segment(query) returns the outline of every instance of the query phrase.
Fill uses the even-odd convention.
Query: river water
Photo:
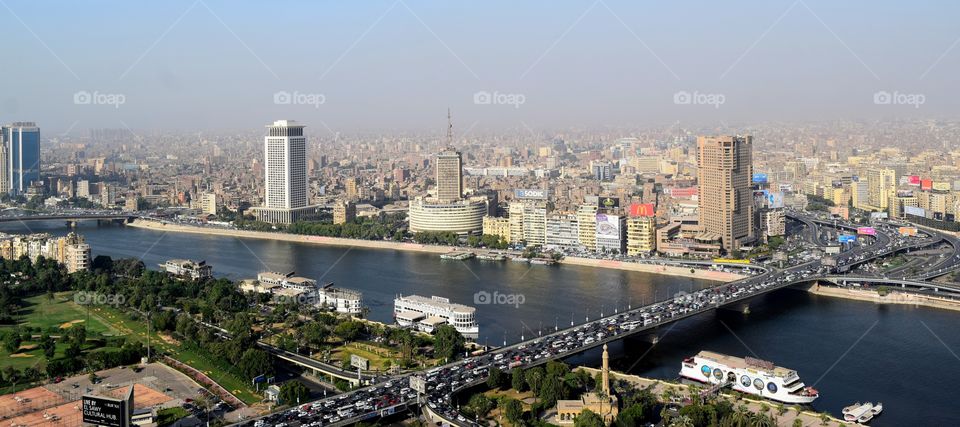
[[[652,346],[650,337],[633,337],[610,346],[614,369],[645,376],[675,380],[682,359],[704,349],[739,356],[755,356],[798,371],[803,381],[821,391],[821,396],[812,407],[838,415],[842,407],[857,401],[884,401],[885,410],[871,425],[960,425],[960,387],[960,327],[960,312],[919,307],[884,305],[818,296],[795,290],[780,290],[751,301],[750,314],[722,310],[672,324],[658,331],[659,342]],[[712,282],[653,274],[571,266],[542,266],[502,262],[440,260],[436,254],[321,246],[288,242],[173,233],[117,226],[102,226],[82,221],[76,230],[85,236],[95,255],[141,258],[150,269],[170,258],[204,259],[213,266],[216,275],[234,279],[253,278],[260,271],[290,272],[363,292],[370,319],[392,323],[392,303],[397,294],[439,295],[477,308],[481,343],[500,345],[562,327],[617,310],[671,297],[676,293],[708,287]],[[11,233],[40,232],[63,234],[69,231],[61,221],[0,224],[0,231]],[[570,359],[571,363],[599,365],[598,349]],[[475,304],[478,291],[514,304]]]

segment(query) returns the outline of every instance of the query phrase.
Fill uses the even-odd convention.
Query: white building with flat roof
[[[268,134],[264,139],[265,196],[263,206],[254,208],[254,212],[258,219],[264,222],[290,224],[308,216],[316,209],[308,206],[309,198],[307,180],[306,149],[306,139],[303,131],[304,126],[292,120],[278,120],[267,126]]]

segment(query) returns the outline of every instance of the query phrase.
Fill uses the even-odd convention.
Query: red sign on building
[[[635,203],[630,205],[630,217],[651,217],[655,216],[655,207],[652,203],[648,203],[638,204]]]
[[[932,188],[932,179],[922,179],[920,182],[920,186],[921,190],[931,190]]]

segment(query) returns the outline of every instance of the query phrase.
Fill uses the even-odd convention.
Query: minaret
[[[609,379],[609,358],[608,349],[605,343],[603,347],[602,360],[602,389],[605,396],[610,396]]]

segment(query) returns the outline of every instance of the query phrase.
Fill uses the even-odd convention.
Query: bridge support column
[[[737,303],[725,306],[718,307],[718,310],[726,310],[735,311],[744,314],[750,314],[750,307],[749,303],[743,302],[741,303]]]

